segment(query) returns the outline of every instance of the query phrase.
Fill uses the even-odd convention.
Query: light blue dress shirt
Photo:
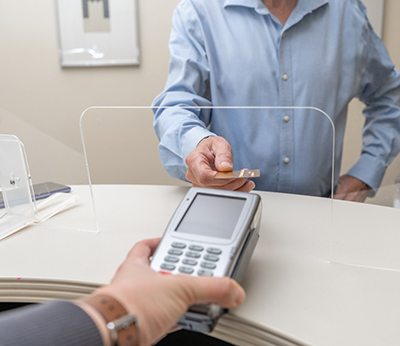
[[[330,191],[332,167],[332,129],[330,123],[321,113],[311,109],[195,109],[190,107],[233,106],[278,106],[315,107],[327,113],[333,122],[336,131],[335,160],[335,179],[339,174],[348,104],[355,97],[366,103],[362,153],[348,173],[377,190],[387,166],[400,151],[400,78],[383,45],[370,26],[363,4],[357,0],[298,0],[296,7],[284,26],[271,14],[261,0],[183,0],[175,10],[170,45],[171,61],[166,89],[154,100],[155,112],[154,126],[160,141],[159,148],[162,161],[170,175],[183,179],[186,170],[185,159],[203,137],[215,134],[225,137],[232,144],[234,168],[261,168],[262,177],[254,179],[257,189],[324,196]]]

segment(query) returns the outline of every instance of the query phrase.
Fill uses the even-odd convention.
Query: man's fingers
[[[215,179],[210,175],[205,179],[198,179],[196,180],[194,176],[188,171],[186,176],[188,180],[192,182],[193,186],[201,187],[205,186],[218,189],[249,192],[254,189],[255,185],[254,183],[245,178],[236,178],[228,180],[224,179]],[[212,175],[215,176],[216,172]]]
[[[210,185],[213,180],[216,173],[212,168],[206,157],[201,154],[197,154],[199,155],[194,155],[187,160],[188,165],[188,169],[186,174],[186,178],[194,184],[202,186],[206,186]]]
[[[335,193],[333,197],[334,199],[343,200],[345,199],[346,194],[342,193]]]
[[[215,136],[211,136],[202,140],[197,147],[186,159],[186,163],[188,168],[186,174],[186,179],[191,182],[194,186],[220,188],[221,189],[241,191],[249,192],[254,189],[255,185],[254,183],[245,178],[225,180],[226,179],[215,179],[216,174],[219,172],[228,172],[233,170],[232,155],[231,145],[223,137]]]
[[[238,189],[236,189],[236,191],[247,192],[251,192],[255,187],[256,186],[254,182],[250,180],[247,181],[247,182]]]
[[[226,277],[222,278],[200,277],[195,277],[177,276],[176,278],[181,281],[188,293],[189,305],[195,304],[214,303],[227,308],[232,308],[238,306],[244,301],[245,293],[242,287],[232,279]]]
[[[233,170],[232,151],[231,146],[226,140],[221,137],[217,137],[213,140],[211,149],[215,156],[215,166],[217,170],[221,172],[228,172]]]
[[[231,155],[221,154],[215,156],[215,165],[216,169],[220,172],[229,172],[233,170],[233,167]]]
[[[355,192],[341,193],[337,193],[334,195],[334,199],[344,200],[349,201],[358,202],[362,202],[368,197],[368,193],[366,190],[362,190],[362,191]]]
[[[130,260],[143,261],[144,263],[148,263],[149,257],[153,254],[157,247],[160,241],[160,238],[154,238],[152,239],[147,239],[139,242],[132,248],[128,254],[127,259]]]
[[[251,181],[245,178],[236,178],[231,180],[225,184],[218,187],[224,189],[228,190],[237,191],[250,192],[255,186],[255,184]],[[219,183],[222,180],[218,179],[214,180]]]
[[[203,186],[235,190],[241,187],[247,182],[247,178],[233,179],[215,179],[215,176],[218,172],[212,169],[206,160],[202,160],[200,156],[191,160],[191,164],[188,168],[186,174],[186,178],[195,186]]]
[[[339,179],[338,185],[334,197],[336,199],[340,199],[344,200],[362,202],[368,197],[368,193],[371,188],[366,184],[360,180],[356,178],[349,175],[342,175]]]

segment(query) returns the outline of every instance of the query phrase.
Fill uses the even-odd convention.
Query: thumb
[[[226,171],[233,171],[232,154],[231,146],[224,138],[220,137],[216,137],[212,144],[212,150],[215,156],[215,161],[214,159],[216,169],[223,172]]]
[[[186,281],[185,286],[188,291],[189,299],[190,300],[189,305],[195,304],[214,303],[227,308],[232,308],[241,304],[245,298],[245,293],[242,287],[235,281],[227,277],[220,278],[204,277],[185,277],[181,276],[180,278]]]

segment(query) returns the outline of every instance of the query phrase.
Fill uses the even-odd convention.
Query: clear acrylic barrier
[[[332,212],[332,229],[331,244],[332,262],[354,267],[387,270],[396,272],[400,270],[400,209],[396,208],[400,200],[400,156],[397,156],[387,168],[381,184],[377,190],[369,194],[364,203],[334,201]],[[357,161],[362,151],[361,134],[362,126],[361,119],[357,121],[359,128],[356,137],[353,127],[345,146],[345,168],[340,174],[345,174]],[[357,103],[357,108],[355,113],[361,113],[364,106]],[[372,166],[366,173],[375,176]],[[382,149],[386,150],[392,148],[382,143]],[[376,160],[376,165],[380,168],[382,164],[380,160]]]
[[[377,270],[381,270],[400,271],[400,210],[397,204],[399,199],[398,191],[399,186],[391,182],[390,171],[383,183],[378,190],[366,199],[365,203],[338,201],[333,204],[332,213],[332,233],[331,237],[332,247],[331,251],[332,255],[332,262],[340,264]]]
[[[15,195],[15,199],[25,199],[35,206],[34,224],[45,230],[87,231],[92,232],[98,232],[96,217],[92,202],[91,193],[80,136],[79,119],[71,120],[69,135],[75,137],[75,144],[71,146],[58,135],[59,126],[52,128],[46,128],[46,123],[34,126],[24,120],[23,117],[8,110],[0,108],[2,124],[2,131],[11,135],[2,135],[11,138],[18,137],[22,147],[26,153],[26,166],[30,172],[29,179],[32,186],[32,194],[28,196],[25,189],[22,197]],[[10,153],[10,147],[5,150],[7,157],[2,156],[1,160],[6,161],[7,165],[11,164],[11,159],[18,159],[16,155]],[[2,185],[7,183],[8,176],[3,176],[4,168],[8,167],[1,162]],[[4,215],[8,207],[0,209],[0,215]],[[18,194],[23,193],[20,188]]]
[[[91,107],[83,112],[80,122],[82,143],[84,147],[87,163],[88,174],[93,184],[148,184],[183,185],[184,183],[179,180],[169,177],[162,167],[158,152],[158,141],[153,128],[153,119],[150,107],[111,107]]]
[[[8,135],[0,135],[0,189],[2,196],[0,208],[0,239],[1,239],[22,228],[36,221],[37,217],[37,211],[34,198],[30,174],[25,151],[23,144],[16,136]]]
[[[332,195],[335,180],[338,176],[339,167],[335,168],[335,129],[330,117],[322,111],[312,107],[173,107],[161,109],[170,112],[192,112],[207,117],[212,117],[212,122],[217,126],[223,121],[245,122],[256,121],[270,130],[256,135],[242,133],[240,125],[238,133],[224,131],[210,126],[211,130],[226,138],[232,144],[236,135],[242,144],[240,154],[234,157],[234,169],[249,168],[260,168],[262,179],[255,177],[256,189],[302,195],[310,195],[324,198],[324,202],[319,207],[319,213],[326,216],[323,221],[324,225],[314,224],[314,210],[305,210],[316,238],[320,239],[327,251],[319,251],[318,257],[329,260],[329,245],[331,205],[329,199]],[[81,128],[90,180],[94,188],[95,205],[104,205],[112,202],[104,200],[104,195],[96,192],[96,184],[157,184],[190,185],[186,182],[169,177],[161,165],[158,150],[158,142],[153,127],[153,107],[127,107],[98,106],[87,109],[81,116]],[[253,152],[252,147],[269,147],[264,155],[257,157]],[[121,205],[118,209],[118,213],[128,214],[132,212],[129,205]],[[98,218],[100,230],[103,225],[101,214]],[[302,145],[294,148],[294,139]],[[115,202],[119,196],[113,196]],[[307,126],[312,122],[315,126]]]

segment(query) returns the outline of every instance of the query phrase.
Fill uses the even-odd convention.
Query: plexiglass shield
[[[181,170],[181,179],[172,178],[166,174],[159,160],[159,143],[153,129],[153,112],[166,112],[178,118],[183,114],[194,114],[202,119],[209,130],[227,139],[234,147],[234,169],[248,168],[261,170],[262,178],[255,178],[256,190],[322,197],[335,197],[335,201],[326,203],[325,214],[319,209],[307,216],[312,221],[324,214],[323,220],[318,222],[316,236],[324,246],[319,256],[334,264],[365,266],[377,269],[400,270],[400,255],[397,249],[400,242],[396,225],[400,224],[400,209],[395,208],[400,203],[398,173],[389,168],[379,188],[368,192],[364,203],[350,202],[352,195],[342,196],[338,189],[339,177],[345,175],[349,167],[341,166],[344,149],[342,140],[336,140],[334,121],[329,115],[313,107],[176,107],[154,108],[144,107],[93,107],[84,112],[81,121],[82,135],[84,139],[91,179],[94,184],[167,184],[190,186],[189,182],[184,180],[184,166]],[[255,123],[266,131],[242,131],[249,121]],[[224,122],[233,122],[238,125],[228,130]]]
[[[365,200],[364,202],[336,201],[332,206],[332,218],[331,245],[332,262],[336,264],[378,270],[400,271],[400,211],[399,207],[400,193],[399,173],[394,168],[398,165],[393,165],[388,168],[382,182],[378,187],[370,188],[362,193],[350,193],[348,198],[352,200]]]
[[[239,171],[244,168],[261,170],[261,177],[252,179],[258,191],[270,191],[271,196],[278,193],[298,198],[298,210],[302,212],[301,216],[310,219],[310,230],[313,234],[313,242],[319,244],[312,255],[326,261],[330,259],[329,251],[330,245],[329,240],[331,220],[331,198],[340,167],[335,165],[340,156],[335,147],[335,127],[329,115],[318,109],[311,107],[190,107],[153,108],[147,106],[129,107],[106,107],[98,106],[87,109],[81,116],[81,130],[95,205],[104,206],[111,202],[104,191],[110,186],[118,186],[121,196],[113,195],[113,202],[118,204],[119,213],[129,215],[139,196],[129,196],[133,203],[118,203],[126,198],[130,186],[147,185],[142,188],[154,188],[158,185],[176,185],[187,187],[192,185],[185,177],[186,168],[185,157],[188,153],[178,153],[159,142],[153,127],[153,113],[164,112],[169,116],[178,118],[184,115],[195,115],[204,121],[203,127],[224,138],[232,145],[234,170]],[[318,223],[314,222],[315,218],[313,206],[305,204],[302,196],[314,196],[318,202]],[[107,223],[100,212],[98,218],[100,230]],[[149,208],[149,219],[157,217],[157,211]],[[228,129],[223,123],[236,123],[235,129]],[[249,123],[253,125],[253,131],[243,131]],[[178,140],[179,132],[175,132],[173,140]],[[165,154],[169,149],[172,153],[168,159]],[[257,127],[263,131],[254,131]]]

